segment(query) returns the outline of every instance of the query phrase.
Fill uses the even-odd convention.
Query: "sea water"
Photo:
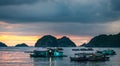
[[[71,59],[69,57],[75,55],[73,54],[75,53],[79,53],[79,51],[72,51],[72,49],[76,49],[81,47],[63,47],[64,51],[63,49],[64,54],[68,56],[68,57],[56,58],[32,58],[30,57],[30,53],[25,53],[25,51],[32,51],[36,49],[37,49],[39,48],[31,47],[0,47],[0,66],[120,66],[120,48],[95,48],[93,49],[97,50],[112,49],[116,51],[117,55],[110,56],[110,60],[108,61],[95,61],[94,62],[92,61],[75,62],[69,60]]]

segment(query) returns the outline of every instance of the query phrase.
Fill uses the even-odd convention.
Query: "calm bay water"
[[[93,49],[97,50],[112,49],[116,51],[117,55],[111,56],[109,61],[101,62],[94,61],[94,62],[87,61],[85,62],[86,61],[82,62],[71,62],[69,57],[71,56],[75,55],[73,54],[77,52],[71,50],[74,48],[81,48],[79,47],[72,47],[68,48],[64,48],[63,47],[64,51],[63,50],[64,54],[68,56],[68,57],[58,58],[31,58],[29,55],[29,53],[24,53],[24,51],[34,51],[32,50],[37,49],[39,48],[29,47],[22,47],[24,48],[16,47],[8,47],[4,48],[6,47],[2,48],[0,46],[0,66],[120,66],[120,48],[95,48]]]

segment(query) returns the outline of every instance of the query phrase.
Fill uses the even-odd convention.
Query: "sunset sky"
[[[89,42],[90,39],[100,34],[116,34],[120,32],[120,0],[0,0],[0,42],[6,43],[9,46],[15,46],[16,44],[25,43],[29,45],[30,46],[34,46],[35,42],[40,38],[45,35],[52,35],[58,38],[60,38],[63,36],[67,36],[76,43],[77,46],[82,44],[85,43]]]

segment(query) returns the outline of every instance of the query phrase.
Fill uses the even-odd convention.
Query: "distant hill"
[[[76,46],[75,43],[71,41],[68,37],[65,36],[59,39],[58,40],[59,46],[62,47],[75,47]]]
[[[104,34],[97,36],[92,39],[91,40],[88,44],[84,44],[81,46],[92,47],[120,47],[120,33],[118,34],[112,35],[108,35]]]
[[[73,42],[67,37],[65,37],[58,39],[55,37],[50,35],[46,35],[44,36],[37,41],[35,45],[35,47],[75,47],[76,46],[74,42]]]
[[[18,44],[14,47],[28,47],[28,45],[24,43],[20,44]]]
[[[8,46],[4,43],[0,42],[0,47],[6,47]]]

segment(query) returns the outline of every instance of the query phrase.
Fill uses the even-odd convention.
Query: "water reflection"
[[[71,61],[70,62],[69,57],[61,58],[53,58],[49,57],[51,58],[33,58],[34,62],[34,66],[109,66],[105,64],[107,63],[106,62],[100,61],[101,62],[96,61],[92,62],[94,61],[90,62],[91,61],[85,61],[77,62]]]
[[[56,63],[60,63],[58,62],[63,60],[63,58],[57,58],[59,57],[53,58],[54,57],[51,57],[47,58],[32,58],[33,60],[34,66],[57,66],[58,64]]]
[[[102,62],[89,62],[91,61],[87,62],[89,61],[83,62],[71,62],[69,57],[70,57],[71,56],[75,53],[71,51],[73,49],[71,48],[65,48],[64,52],[68,57],[58,58],[31,58],[29,54],[28,53],[24,53],[25,49],[31,50],[35,49],[37,48],[26,48],[22,49],[24,48],[19,49],[21,48],[17,49],[19,48],[12,48],[14,49],[8,48],[8,49],[6,48],[1,50],[1,47],[0,50],[0,66],[120,66],[120,58],[119,60],[120,56],[120,48],[112,48],[116,51],[117,55],[110,57],[110,61]],[[16,51],[17,50],[22,50],[20,51]],[[102,47],[101,49],[103,49]],[[13,50],[15,49],[15,51]],[[3,51],[4,50],[6,51]]]
[[[22,52],[15,52],[9,51],[11,52],[5,51],[0,51],[0,62],[31,62],[29,58],[28,59],[28,55],[27,55]]]

